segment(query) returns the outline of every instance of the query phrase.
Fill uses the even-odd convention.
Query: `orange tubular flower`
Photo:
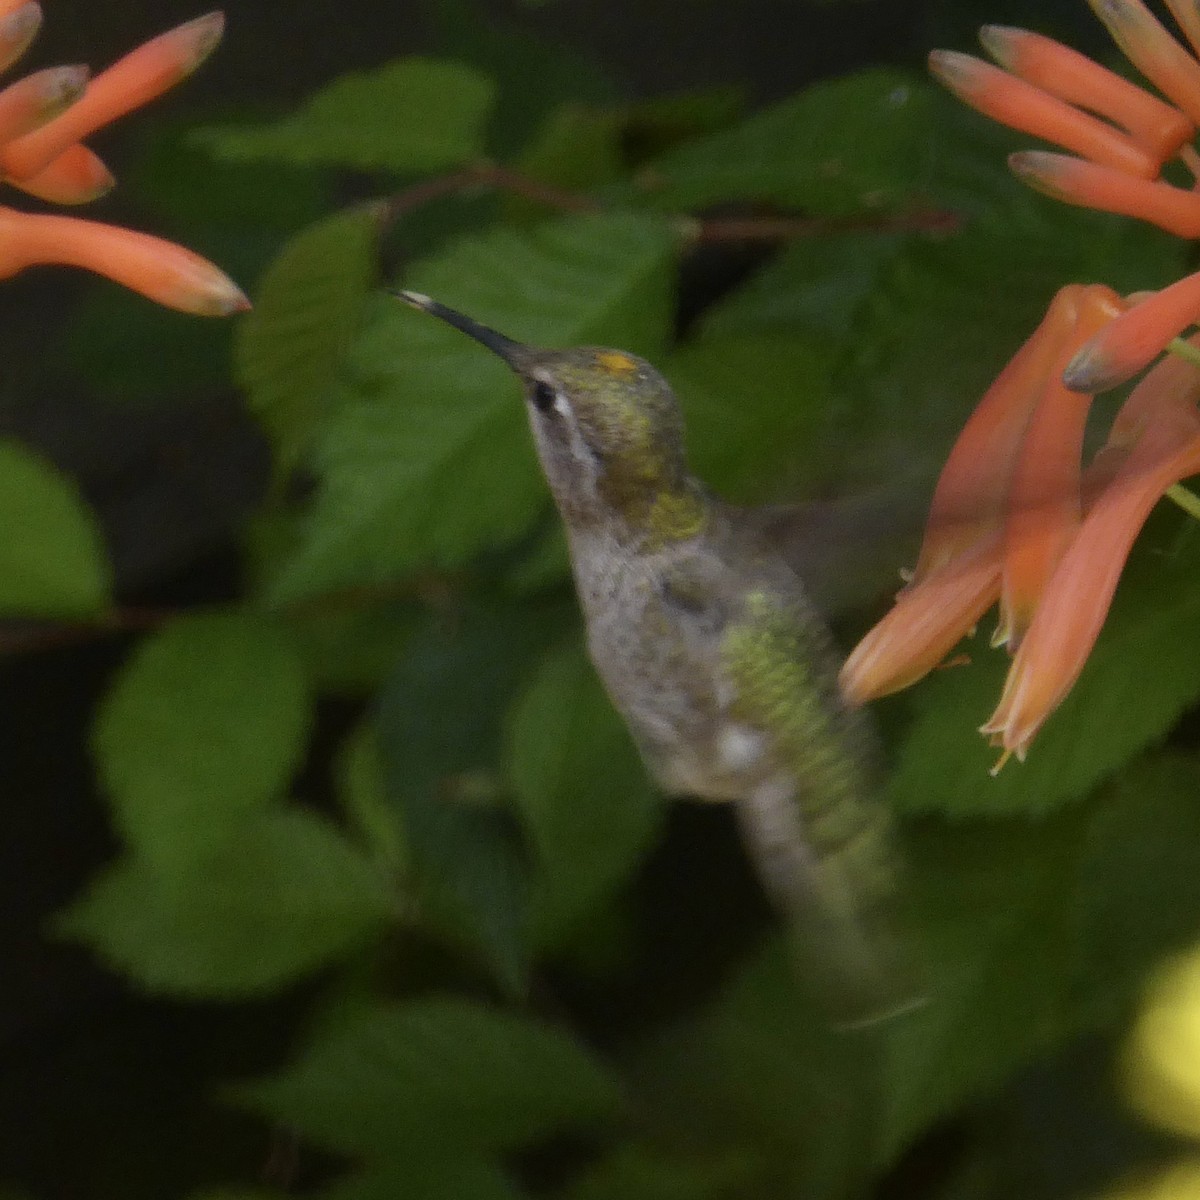
[[[1174,483],[1200,471],[1200,416],[1195,405],[1200,396],[1200,372],[1188,362],[1167,360],[1155,367],[1127,402],[1144,410],[1141,433],[1126,453],[1111,482],[1102,490],[1056,570],[1011,667],[997,710],[981,730],[1006,752],[1023,758],[1033,736],[1075,683],[1098,636],[1132,545],[1153,506]],[[1119,421],[1113,435],[1120,437]]]
[[[1083,160],[1037,152],[1012,155],[1009,164],[1022,181],[1070,203],[1135,216],[1182,236],[1195,236],[1200,222],[1200,196],[1156,178],[1164,164],[1177,155],[1191,166],[1198,162],[1190,141],[1200,123],[1200,63],[1159,23],[1140,0],[1088,0],[1129,59],[1167,98],[1156,97],[1054,40],[1022,29],[986,25],[979,37],[1002,70],[963,55],[937,51],[930,55],[931,72],[966,102],[1003,123],[1072,150]],[[1175,0],[1171,7],[1189,36],[1200,35],[1200,19],[1191,0]],[[1145,157],[1122,160],[1126,142]]]
[[[1072,390],[1098,392],[1108,390],[1127,381],[1150,363],[1170,341],[1200,317],[1200,272],[1188,276],[1140,301],[1085,344],[1066,368],[1063,380]]]
[[[115,178],[98,156],[81,143],[76,143],[63,152],[38,174],[21,181],[10,181],[24,192],[52,203],[63,204],[80,204],[89,202],[107,193],[115,184]]]
[[[21,213],[0,206],[0,278],[8,277],[31,265],[57,263],[93,270],[145,295],[159,304],[199,315],[223,316],[248,307],[244,295],[217,267],[185,248],[143,233],[65,216]]]
[[[1080,107],[1113,121],[1147,149],[1161,163],[1175,154],[1195,133],[1195,125],[1185,114],[1070,48],[1047,37],[1021,29],[986,25],[980,32],[980,42],[997,63],[1032,86],[1074,106]]]
[[[962,637],[967,636],[999,596],[1001,575],[1001,541],[995,536],[944,566],[918,585],[901,590],[892,609],[861,639],[844,664],[839,679],[843,695],[852,703],[860,705],[910,686],[940,664]]]
[[[1020,644],[1056,568],[1078,530],[1081,518],[1081,460],[1085,423],[1093,396],[1071,393],[1062,381],[1062,370],[1077,346],[1121,310],[1118,295],[1100,285],[1076,288],[1070,332],[1061,345],[1025,429],[1014,460],[1004,530],[1004,566],[1001,599],[1001,621],[992,642],[1015,650]]]
[[[1124,54],[1176,107],[1200,125],[1200,65],[1169,33],[1140,0],[1088,0],[1090,7],[1106,26],[1113,39]]]
[[[0,179],[42,199],[65,204],[84,203],[106,192],[115,181],[104,164],[80,139],[155,97],[194,71],[220,40],[224,21],[221,13],[210,13],[144,44],[89,81],[86,67],[62,67],[39,72],[0,91]],[[0,277],[7,277],[31,265],[57,263],[96,271],[164,305],[199,315],[224,315],[250,307],[244,295],[219,268],[182,247],[145,234],[68,217],[26,214],[0,206]],[[20,56],[40,27],[41,9],[37,3],[0,0],[0,70]]]
[[[51,122],[0,149],[0,171],[12,178],[22,180],[41,171],[69,146],[135,108],[140,107],[192,73],[214,49],[223,33],[224,15],[218,12],[194,20],[146,43],[92,79],[82,98]]]
[[[42,14],[40,6],[35,2],[20,4],[8,2],[0,4],[0,71],[5,70],[22,56],[40,29]]]
[[[1160,164],[1133,140],[1106,123],[1084,113],[1050,94],[972,56],[955,52],[935,51],[928,56],[931,72],[961,99],[994,119],[1073,150],[1087,158],[1133,175],[1151,179],[1156,175]]]
[[[1174,340],[1200,320],[1200,271],[1156,292],[1121,298],[1100,285],[1068,285],[1055,296],[1042,322],[986,393],[961,433],[940,476],[917,568],[892,610],[865,636],[844,667],[840,681],[847,698],[859,703],[909,685],[939,662],[997,599],[1001,620],[994,641],[1015,654],[997,708],[981,730],[1007,757],[1023,758],[1032,739],[1078,678],[1100,632],[1130,548],[1154,504],[1180,480],[1200,470],[1200,333],[1183,346]],[[1008,125],[1042,136],[1082,157],[1033,150],[1011,156],[1010,165],[1019,178],[1060,200],[1140,218],[1183,237],[1200,237],[1200,156],[1190,142],[1200,124],[1200,64],[1138,0],[1088,0],[1128,58],[1167,98],[1157,98],[1047,37],[1006,27],[986,26],[980,37],[999,69],[964,55],[933,53],[932,72],[970,105]],[[1181,351],[1152,367],[1123,404],[1098,455],[1082,470],[1083,431],[1093,395],[1132,379],[1170,346]],[[1165,0],[1192,48],[1200,55],[1200,4],[1195,0]],[[1176,156],[1198,181],[1189,191],[1156,178],[1166,160]]]
[[[936,666],[993,603],[1002,598],[1001,641],[1015,647],[1049,579],[1078,525],[1080,498],[1079,468],[1086,403],[1071,403],[1058,379],[1063,364],[1095,327],[1122,307],[1110,288],[1069,285],[1055,296],[1045,318],[986,393],[955,444],[938,481],[916,572],[894,607],[854,650],[840,673],[843,692],[858,704],[908,686]]]
[[[1025,151],[1011,155],[1008,161],[1010,168],[1021,181],[1051,197],[1067,203],[1139,218],[1177,236],[1190,239],[1200,237],[1200,195],[1158,180],[1148,181],[1066,155],[1036,151]]]

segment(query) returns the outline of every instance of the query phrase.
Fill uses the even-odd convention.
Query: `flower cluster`
[[[114,179],[100,158],[84,144],[84,139],[101,127],[153,99],[195,70],[215,47],[223,30],[223,14],[212,12],[145,43],[93,78],[82,65],[41,70],[0,91],[0,177],[5,183],[43,200],[61,204],[81,204],[99,197],[113,187]],[[181,246],[132,230],[54,214],[28,213],[0,205],[0,277],[8,277],[31,265],[57,263],[93,270],[170,307],[201,315],[226,315],[250,306],[239,288],[213,264]],[[40,28],[42,13],[38,3],[0,0],[0,71],[8,68],[23,54]]]
[[[1100,632],[1127,556],[1152,507],[1183,478],[1200,472],[1200,338],[1183,341],[1179,336],[1200,317],[1199,272],[1157,292],[1121,297],[1102,285],[1068,285],[1055,296],[1042,322],[985,394],[959,437],[939,478],[917,567],[893,607],[854,649],[841,674],[843,691],[859,704],[907,686],[934,667],[997,601],[1001,616],[993,644],[1006,646],[1014,657],[998,706],[981,730],[1003,754],[1023,757],[1037,731],[1074,685]],[[1135,216],[1184,237],[1200,237],[1200,189],[1179,188],[1159,177],[1165,164],[1178,159],[1200,182],[1200,157],[1191,143],[1200,123],[1200,64],[1139,0],[1088,0],[1126,56],[1163,95],[1157,97],[1050,38],[1019,29],[985,26],[980,39],[999,67],[964,54],[938,51],[930,57],[932,72],[963,100],[998,121],[1053,142],[1074,154],[1028,151],[1012,155],[1010,165],[1020,179],[1069,203]],[[1176,350],[1145,374],[1120,410],[1098,455],[1083,469],[1083,427],[1094,395],[1133,378],[1168,349]],[[1184,35],[1200,55],[1200,7],[1192,0],[1166,0]]]

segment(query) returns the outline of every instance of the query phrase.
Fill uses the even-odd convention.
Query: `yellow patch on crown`
[[[625,375],[633,373],[637,367],[635,360],[623,353],[615,351],[605,351],[598,354],[596,360],[598,365],[607,371],[614,374]]]

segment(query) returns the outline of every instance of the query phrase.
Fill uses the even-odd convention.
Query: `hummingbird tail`
[[[834,844],[823,845],[798,808],[794,788],[777,779],[759,786],[736,805],[744,837],[767,892],[787,920],[803,985],[828,1013],[833,1025],[847,1029],[871,1026],[923,1006],[928,998],[919,981],[910,943],[897,912],[900,895],[890,851],[886,817],[873,806],[862,810],[869,816],[878,811],[882,820],[868,822]]]

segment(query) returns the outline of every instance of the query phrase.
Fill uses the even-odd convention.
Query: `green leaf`
[[[382,169],[406,173],[423,173],[451,168],[482,155],[485,126],[493,104],[493,86],[484,75],[460,63],[412,57],[396,60],[372,71],[345,74],[311,96],[298,112],[273,124],[240,128],[212,128],[197,132],[196,139],[219,157],[299,164],[323,163],[369,170]]]
[[[346,351],[358,327],[376,268],[376,252],[385,206],[371,203],[338,213],[301,232],[284,247],[259,283],[254,308],[240,324],[234,354],[238,381],[247,391],[250,405],[271,436],[283,470],[291,469],[306,449]]]
[[[459,1158],[465,1153],[514,1148],[535,1139],[609,1118],[618,1104],[614,1086],[597,1063],[564,1033],[528,1019],[453,997],[423,999],[358,1012],[322,1035],[281,1075],[238,1089],[242,1097],[260,1111],[335,1150],[390,1160]]]
[[[920,682],[906,701],[915,716],[900,745],[890,790],[895,805],[907,813],[942,811],[952,816],[1025,814],[1041,815],[1087,795],[1096,785],[1137,754],[1164,739],[1184,711],[1200,699],[1200,649],[1191,633],[1200,621],[1200,588],[1196,583],[1200,544],[1194,524],[1176,513],[1165,513],[1145,535],[1121,582],[1114,607],[1078,683],[1037,736],[1025,763],[1011,763],[995,777],[988,774],[997,754],[976,731],[996,706],[1009,660],[1002,652],[988,650],[983,636],[969,645],[975,661]]]
[[[609,344],[652,358],[661,354],[669,339],[673,314],[673,257],[678,243],[670,224],[655,217],[619,210],[606,213],[559,217],[520,231],[499,228],[453,246],[443,254],[414,265],[406,283],[518,339],[541,345]],[[443,345],[463,347],[462,335],[442,328]],[[429,324],[429,317],[414,312],[406,315]]]
[[[497,1165],[485,1160],[461,1157],[452,1162],[427,1162],[411,1159],[395,1167],[373,1168],[344,1180],[319,1193],[318,1200],[395,1200],[399,1197],[410,1196],[424,1200],[521,1200],[525,1193],[517,1189]]]
[[[58,933],[83,943],[149,991],[196,997],[231,998],[276,990],[355,949],[380,928],[390,914],[391,898],[378,872],[335,829],[317,817],[297,811],[271,811],[245,823],[237,839],[179,869],[160,870],[136,856],[119,861],[94,881],[85,895],[55,920]]]
[[[523,174],[556,188],[584,193],[615,182],[626,173],[628,163],[640,163],[691,137],[706,134],[730,123],[741,112],[742,100],[738,89],[719,88],[706,91],[673,94],[625,105],[586,105],[574,99],[548,112],[524,147],[516,165]],[[507,210],[517,215],[541,211],[546,207],[526,197],[511,197]]]
[[[671,209],[693,209],[733,199],[770,201],[827,216],[891,210],[910,202],[921,179],[922,150],[929,130],[929,86],[909,74],[893,70],[873,69],[810,87],[731,128],[682,145],[647,167],[645,185],[654,204]]]
[[[100,710],[92,740],[99,773],[123,836],[140,853],[160,864],[171,865],[203,855],[240,832],[247,819],[283,793],[304,749],[311,705],[301,664],[289,640],[272,622],[243,613],[180,618],[143,642],[122,671]]]
[[[565,104],[552,111],[541,124],[516,165],[523,174],[544,184],[570,191],[584,192],[618,178],[622,172],[620,115],[609,109],[600,109],[574,104]],[[520,215],[543,210],[535,201],[521,197],[513,197],[509,202],[509,211]]]
[[[0,552],[0,616],[87,617],[103,611],[110,603],[111,574],[103,541],[95,521],[73,482],[43,459],[16,442],[0,441],[0,523],[5,531]]]
[[[736,85],[719,85],[714,87],[670,93],[638,100],[620,110],[623,140],[626,154],[637,165],[649,158],[659,156],[686,140],[713,134],[732,125],[743,117],[746,99],[743,87]]]
[[[866,232],[797,239],[740,287],[705,312],[700,326],[704,334],[710,337],[794,329],[826,339],[827,352],[850,335],[860,311],[886,266],[911,245],[912,236]]]
[[[531,662],[546,642],[560,631],[567,613],[530,606],[526,611],[482,606],[463,615],[452,630],[433,622],[415,636],[380,697],[377,727],[386,794],[402,824],[417,880],[436,924],[481,948],[509,991],[523,990],[530,952],[528,921],[529,863],[522,832],[510,810],[499,764],[504,715]]]
[[[316,458],[321,481],[296,547],[269,591],[274,602],[286,602],[339,587],[380,584],[420,564],[457,565],[525,530],[549,498],[535,459],[518,387],[505,366],[461,334],[389,297],[375,305],[346,372],[347,397],[326,428]],[[414,267],[408,283],[515,337],[549,346],[600,342],[655,355],[665,342],[670,320],[670,266],[673,240],[662,222],[623,214],[556,219],[520,233],[502,229],[456,245],[444,255]]]
[[[797,476],[806,476],[807,485],[830,468],[822,450],[830,400],[829,379],[834,362],[828,341],[796,331],[785,333],[741,334],[701,338],[682,347],[666,362],[666,372],[678,391],[686,418],[689,459],[696,474],[723,495],[736,500],[765,499],[764,492],[781,490],[781,478],[788,480],[788,492],[802,490]]]
[[[540,859],[541,887],[536,912],[542,940],[554,945],[626,880],[651,843],[661,816],[661,806],[621,719],[613,708],[580,644],[572,643],[549,654],[512,712],[509,754],[510,772],[518,804]]]
[[[323,170],[281,163],[214,161],[214,156],[201,146],[205,133],[197,133],[194,113],[171,118],[159,113],[153,125],[142,123],[136,148],[137,156],[122,171],[122,185],[129,188],[152,213],[179,229],[217,228],[241,245],[258,230],[278,244],[279,237],[317,220],[335,204],[335,189]],[[241,101],[230,114],[250,121],[268,114]]]

